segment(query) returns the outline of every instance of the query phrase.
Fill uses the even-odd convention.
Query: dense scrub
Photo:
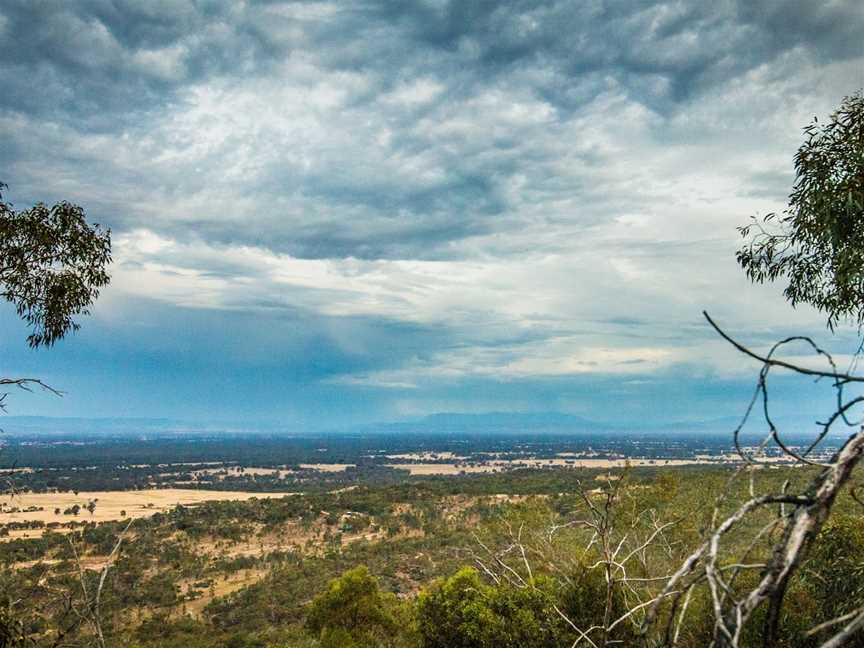
[[[642,611],[626,614],[657,591],[651,577],[669,573],[700,540],[716,495],[727,486],[729,469],[704,468],[680,470],[641,469],[607,478],[598,473],[560,470],[528,471],[373,487],[268,500],[210,503],[134,521],[124,533],[125,523],[89,524],[72,536],[49,532],[41,538],[0,543],[0,619],[10,644],[24,636],[28,645],[81,646],[94,645],[91,609],[80,584],[93,593],[119,537],[125,537],[106,576],[99,612],[107,646],[194,646],[241,647],[384,646],[426,648],[571,646],[588,627],[604,623],[606,640],[633,643]],[[816,646],[818,637],[806,637],[805,630],[859,604],[864,594],[864,522],[860,506],[845,494],[811,555],[791,585],[781,621],[783,646]],[[659,527],[663,531],[628,563],[628,580],[607,588],[602,541],[590,526],[590,502],[600,507],[607,500],[610,544],[636,550]],[[680,644],[699,648],[710,642],[712,627],[707,591],[696,590]],[[808,469],[760,470],[752,476],[757,489],[781,488],[784,480],[805,481]],[[765,557],[771,538],[767,536],[750,551],[753,563]],[[736,531],[743,545],[761,523],[757,518]],[[746,494],[746,482],[730,494],[727,508]],[[759,646],[759,619],[754,620],[748,641]],[[744,591],[757,572],[748,571],[735,586]]]

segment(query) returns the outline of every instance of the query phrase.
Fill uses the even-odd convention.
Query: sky
[[[856,349],[856,330],[825,331],[823,315],[784,302],[781,285],[752,286],[735,263],[738,231],[752,216],[783,210],[794,179],[792,158],[812,117],[824,119],[864,83],[864,13],[858,0],[673,2],[517,1],[190,2],[175,0],[4,1],[0,6],[0,175],[16,208],[68,199],[113,231],[112,279],[78,332],[49,350],[28,350],[25,329],[9,305],[0,306],[0,376],[40,376],[66,396],[11,394],[11,414],[279,421],[296,429],[423,416],[433,412],[556,411],[633,424],[721,417],[741,412],[758,369],[719,339],[701,317],[704,308],[730,333],[759,349],[793,332],[813,335],[844,359]],[[775,401],[790,414],[816,418],[821,386],[780,380]]]

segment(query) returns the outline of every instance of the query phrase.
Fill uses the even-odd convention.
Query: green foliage
[[[348,571],[330,583],[326,591],[315,598],[310,606],[306,621],[306,625],[310,632],[321,636],[322,646],[373,646],[380,645],[380,639],[392,633],[395,629],[395,622],[385,597],[380,590],[377,580],[371,575],[366,567],[362,565]],[[344,643],[350,637],[350,643]]]
[[[601,622],[604,617],[607,589],[602,567],[591,569],[582,567],[572,570],[569,586],[562,593],[561,608],[572,622],[580,628],[588,628]],[[616,587],[612,592],[610,623],[619,618],[629,609],[622,597],[622,588]],[[611,637],[620,641],[633,638],[630,625],[625,622],[616,626]]]
[[[141,643],[138,645],[156,645],[162,648],[199,648],[212,647],[214,644],[204,625],[185,616],[175,620],[168,619],[167,615],[159,614],[144,620],[135,630],[134,637]]]
[[[805,577],[812,583],[814,591],[825,613],[836,615],[851,611],[864,599],[864,519],[858,516],[840,514],[833,516],[823,527],[815,543],[805,569]]]
[[[31,347],[50,346],[70,331],[79,328],[73,317],[88,313],[88,308],[98,295],[99,289],[110,282],[106,268],[111,259],[110,231],[87,223],[82,207],[63,201],[50,208],[39,202],[30,209],[17,212],[0,196],[0,295],[14,304],[17,312],[33,329],[27,340]],[[0,183],[0,191],[6,186]]]
[[[858,608],[864,598],[864,517],[841,513],[832,515],[820,532],[803,567],[800,581],[790,594],[799,603],[791,605],[787,604],[787,609],[792,608],[789,615],[799,615],[806,604],[812,611],[809,627],[850,612]],[[864,646],[864,632],[860,634],[849,646]],[[819,645],[818,637],[811,641],[814,646]]]
[[[494,586],[484,584],[475,569],[465,567],[447,579],[438,581],[420,595],[418,602],[418,628],[423,648],[530,648],[572,644],[576,638],[553,608],[554,595],[551,583],[542,578],[533,587],[517,588],[502,584]]]
[[[0,648],[17,648],[27,645],[24,624],[20,616],[12,608],[8,600],[2,605],[0,605]]]
[[[807,303],[826,313],[829,329],[847,317],[864,326],[864,97],[860,92],[846,98],[827,124],[822,125],[816,120],[804,129],[807,139],[795,156],[796,179],[789,201],[789,206],[782,216],[771,214],[739,230],[747,242],[738,252],[737,260],[752,281],[762,283],[785,277],[789,282],[783,293],[792,304]]]

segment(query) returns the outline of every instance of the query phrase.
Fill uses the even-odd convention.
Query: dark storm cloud
[[[539,84],[538,89],[553,102],[565,107],[585,98],[578,88],[587,76],[598,73],[616,75],[645,100],[659,99],[639,84],[640,77],[668,81],[674,101],[687,99],[701,88],[770,61],[785,51],[800,47],[816,51],[824,62],[861,56],[860,37],[864,19],[857,3],[800,3],[781,0],[704,3],[639,2],[620,0],[616,2],[524,1],[503,3],[491,0],[420,3],[398,0],[376,3],[372,12],[376,19],[405,26],[420,44],[479,60],[484,73],[496,74],[521,65],[549,67],[556,72],[550,84]]]
[[[231,3],[194,3],[178,1],[138,2],[119,0],[85,0],[80,2],[12,0],[0,7],[3,23],[3,37],[0,41],[0,69],[4,90],[2,108],[52,120],[74,120],[76,129],[116,130],[171,102],[178,87],[214,76],[266,72],[270,63],[287,55],[291,44],[273,38],[273,30],[261,29],[258,15],[234,11]]]
[[[49,174],[101,178],[116,172],[119,185],[148,185],[151,196],[199,196],[205,204],[229,150],[195,160],[197,176],[188,168],[170,169],[165,176],[142,169],[107,169],[74,142],[42,132],[55,128],[147,139],[176,108],[189,103],[188,89],[214,80],[225,88],[279,76],[281,67],[297,53],[324,77],[347,70],[363,81],[345,92],[340,113],[357,119],[316,169],[302,169],[283,157],[261,151],[260,170],[241,185],[260,202],[241,227],[218,221],[202,203],[180,220],[170,216],[150,222],[158,230],[183,238],[192,226],[197,234],[223,241],[261,242],[252,232],[266,228],[269,247],[303,257],[433,258],[448,254],[448,246],[465,238],[520,227],[518,221],[502,217],[517,208],[504,189],[522,174],[529,177],[528,190],[573,196],[591,205],[610,188],[586,189],[576,177],[554,187],[556,174],[544,167],[559,155],[542,136],[542,128],[507,122],[469,102],[486,92],[498,92],[502,106],[521,98],[544,103],[554,112],[545,119],[559,125],[615,83],[630,99],[662,114],[673,113],[700,93],[797,48],[828,62],[858,55],[864,21],[854,2],[830,3],[734,2],[709,3],[557,2],[365,2],[331,5],[313,3],[147,2],[92,0],[72,3],[17,0],[3,4],[0,46],[0,114],[26,118],[22,131],[4,139],[2,161],[12,185],[57,184],[35,176],[34,166]],[[408,173],[398,177],[368,154],[377,144],[357,135],[357,129],[388,128],[392,140],[379,158],[425,156],[438,177],[432,182]],[[440,85],[434,96],[418,105],[390,105],[381,98],[420,77]],[[471,116],[480,125],[499,124],[482,140],[417,128],[426,119],[432,126]],[[141,222],[142,215],[108,206],[103,218],[122,230]],[[278,207],[277,196],[293,196],[301,214],[289,214]],[[609,163],[606,156],[585,150],[580,158],[585,165]],[[466,102],[464,115],[451,114],[458,102]],[[276,101],[262,90],[262,106]]]
[[[469,73],[456,76],[460,84],[469,84],[522,64],[550,68],[551,74],[537,86],[565,104],[570,85],[582,86],[583,78],[595,72],[666,78],[682,99],[704,82],[715,81],[769,61],[790,48],[809,48],[825,62],[860,55],[861,11],[856,2],[794,3],[780,1],[700,3],[614,2],[501,2],[457,0],[431,3],[390,1],[350,3],[318,17],[303,14],[304,3],[289,3],[295,14],[273,11],[283,3],[255,3],[104,0],[38,2],[11,0],[2,7],[4,38],[0,41],[4,86],[4,108],[60,116],[86,116],[89,108],[118,115],[171,101],[172,90],[214,76],[266,74],[274,63],[284,61],[295,47],[315,52],[324,65],[378,72],[377,82],[383,90],[400,79],[423,71],[442,77],[460,69]],[[148,55],[181,46],[174,75],[160,69]]]

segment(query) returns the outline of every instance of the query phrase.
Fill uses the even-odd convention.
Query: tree
[[[0,648],[22,648],[27,645],[27,638],[25,634],[24,623],[11,601],[5,600],[0,605]]]
[[[331,646],[376,646],[385,645],[383,639],[394,632],[396,625],[385,596],[380,590],[377,581],[368,571],[366,567],[362,565],[346,572],[330,583],[328,589],[313,600],[307,616],[306,627],[321,638],[322,645]]]
[[[50,208],[40,202],[27,210],[17,212],[2,199],[2,189],[7,186],[0,182],[0,289],[2,297],[14,304],[18,314],[33,329],[27,339],[30,347],[51,346],[69,332],[80,328],[74,317],[88,314],[88,308],[98,296],[100,288],[110,283],[107,267],[111,260],[110,230],[88,224],[82,207],[63,201]]]
[[[493,585],[484,584],[477,569],[466,567],[447,579],[437,581],[419,596],[417,608],[417,624],[423,648],[542,648],[548,646],[571,646],[579,637],[557,611],[555,603],[560,593],[550,579],[541,575],[532,578],[530,586],[520,587],[501,579]]]
[[[810,304],[827,315],[827,326],[832,329],[843,320],[850,319],[864,326],[864,96],[860,91],[843,99],[839,109],[825,125],[815,120],[803,130],[807,139],[798,150],[794,160],[796,177],[787,208],[782,215],[772,213],[738,230],[747,241],[737,253],[737,260],[752,281],[759,284],[784,278],[789,281],[783,293],[793,306],[802,303]]]
[[[643,635],[659,628],[661,636],[674,638],[661,646],[676,646],[680,629],[686,628],[691,597],[708,588],[713,619],[712,644],[718,648],[805,646],[802,637],[811,637],[820,648],[840,648],[860,639],[864,623],[864,602],[860,599],[833,603],[834,618],[818,624],[810,611],[793,614],[795,628],[783,627],[788,608],[796,604],[790,595],[800,583],[801,567],[812,556],[808,569],[810,576],[827,583],[842,569],[849,581],[848,563],[836,566],[820,557],[819,547],[832,532],[829,522],[841,494],[858,502],[853,489],[855,471],[864,457],[864,426],[852,412],[864,402],[864,396],[849,394],[850,390],[864,388],[864,376],[839,372],[832,357],[807,337],[791,337],[776,343],[767,354],[759,354],[743,346],[718,327],[706,314],[706,318],[720,335],[742,353],[762,363],[754,395],[732,437],[743,464],[729,477],[725,489],[717,498],[701,543],[682,563],[674,573],[665,577],[661,595],[655,599],[642,622]],[[768,375],[780,370],[830,382],[837,398],[816,429],[813,439],[803,447],[789,446],[772,413],[768,388]],[[789,460],[800,466],[809,466],[812,471],[802,479],[786,479],[782,486],[768,482],[769,491],[759,494],[754,487],[753,469],[771,463],[764,450],[771,443]],[[827,364],[826,370],[793,363],[779,358],[789,344],[806,344],[814,355]],[[740,434],[751,417],[759,416],[767,429],[763,440],[746,449],[740,445]],[[821,445],[833,430],[842,427],[855,431],[838,450],[828,454]],[[736,504],[733,487],[737,481],[739,493],[747,493],[750,498]],[[856,548],[857,540],[851,536],[838,546]],[[791,631],[794,641],[786,644],[783,636]],[[671,606],[672,614],[664,613],[662,606]],[[852,584],[851,591],[858,592],[858,584]]]
[[[110,230],[87,223],[82,207],[63,201],[49,208],[41,202],[27,210],[16,212],[9,203],[3,202],[2,191],[7,186],[0,181],[0,295],[15,306],[17,314],[33,329],[26,340],[31,347],[50,346],[69,332],[80,328],[75,318],[89,313],[88,308],[98,296],[100,288],[110,283],[107,267],[111,260]],[[34,385],[55,391],[36,378],[0,378],[0,386],[15,386],[27,390]],[[0,393],[0,410],[4,409],[5,393]]]

